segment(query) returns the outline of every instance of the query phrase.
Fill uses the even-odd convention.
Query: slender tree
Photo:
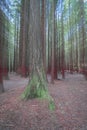
[[[61,4],[61,12],[62,10],[61,18],[61,22],[62,36],[62,55],[61,64],[62,68],[61,66],[62,74],[62,78],[65,78],[65,55],[64,42],[64,18],[63,20],[64,14],[63,16],[64,12],[63,7],[63,1]]]
[[[0,93],[4,92],[3,83],[3,54],[2,56],[3,52],[3,28],[4,30],[3,21],[4,23],[3,19],[3,15],[2,15],[3,13],[0,8]]]
[[[54,25],[55,13],[54,5],[54,1],[52,1],[52,60],[51,64],[52,62],[51,71],[51,82],[54,83]]]

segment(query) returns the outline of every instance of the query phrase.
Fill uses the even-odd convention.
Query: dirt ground
[[[83,75],[77,74],[69,75],[71,74],[66,74],[66,79],[64,80],[56,80],[54,85],[53,85],[50,83],[48,84],[48,88],[50,93],[54,100],[56,107],[57,108],[53,111],[50,111],[48,108],[48,103],[46,100],[38,99],[33,99],[26,101],[21,100],[21,95],[24,89],[28,82],[28,78],[23,78],[15,74],[10,74],[9,76],[10,80],[4,80],[5,93],[1,94],[0,97],[0,130],[87,130],[87,82],[84,78]],[[49,77],[49,82],[50,82],[50,78]]]

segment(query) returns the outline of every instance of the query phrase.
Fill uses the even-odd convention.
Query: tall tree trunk
[[[44,69],[43,61],[42,56],[42,51],[43,53],[42,48],[41,40],[40,19],[40,0],[30,0],[30,19],[29,23],[30,21],[29,32],[29,49],[30,55],[29,54],[30,65],[30,72],[29,83],[24,92],[24,98],[29,99],[27,98],[32,98],[39,97],[43,96],[43,92],[47,91],[46,90],[47,85],[46,82],[46,75]]]
[[[64,43],[64,27],[63,16],[63,12],[62,10],[61,22],[62,26],[61,24],[62,34],[62,55],[61,64],[62,68],[61,66],[62,72],[62,77],[64,80],[65,76],[65,56]],[[63,7],[63,5],[62,4],[63,4],[62,2],[61,4],[61,11]]]
[[[20,22],[19,24],[20,20],[19,21],[20,17],[20,16],[18,12],[16,10],[15,15],[15,23],[14,36],[14,70],[16,73],[18,68],[19,62],[19,32]]]
[[[8,25],[9,27],[8,23],[9,25],[8,21],[6,21],[4,22],[5,26],[4,24],[5,28],[3,29],[4,33],[3,40],[2,39],[3,43],[3,76],[5,79],[9,79],[8,72],[8,67],[9,69],[8,65],[9,67],[8,58],[8,50],[9,36],[9,32]],[[7,34],[7,38],[5,38],[6,36],[5,35]],[[5,18],[5,17],[4,16],[4,18]],[[7,28],[6,29],[6,27],[7,27]]]
[[[45,16],[46,15],[45,12],[46,14],[45,9],[46,11],[45,5],[46,3],[45,2],[47,1],[43,0],[42,1],[42,10],[41,23],[42,23],[41,26],[42,38],[41,37],[42,41],[42,45],[43,57],[44,69],[46,73],[46,36],[45,23],[45,19],[46,21]]]
[[[1,34],[3,34],[3,30],[4,28],[2,23],[3,23],[2,19],[3,21],[2,17],[2,13],[0,9],[0,21],[1,19],[0,24],[0,93],[4,92],[3,83],[3,64],[2,59],[3,61],[3,54],[2,56],[3,51],[2,47],[3,49],[3,37],[2,39],[3,35],[1,37]]]
[[[51,22],[50,21],[51,21],[50,10],[48,9],[48,71],[47,72],[50,74],[51,73],[51,36],[50,37],[51,29],[50,29],[51,24],[50,24]],[[48,4],[48,8],[49,8],[49,4]],[[49,2],[48,2],[49,3]]]
[[[70,40],[69,38],[70,44],[70,72],[72,75],[73,71],[73,60],[72,47],[73,46],[72,43],[72,38],[71,34],[72,36],[72,31],[71,20],[70,13],[71,15],[71,10],[70,6],[71,8],[70,4],[71,6],[71,1],[69,0],[69,20],[70,32],[70,36],[69,34]]]
[[[0,36],[0,42],[1,40],[0,45],[0,93],[4,92],[3,83],[3,70],[2,57],[2,40]]]
[[[22,39],[22,57],[21,70],[21,74],[22,76],[26,76],[26,69],[25,60],[25,56],[26,52],[25,54],[26,50],[26,34],[27,36],[26,29],[26,12],[27,4],[27,0],[25,0],[23,4],[24,4],[24,6],[23,11],[24,9],[23,18],[23,26]]]
[[[54,83],[54,24],[55,14],[54,10],[55,12],[54,7],[54,0],[52,2],[52,60],[51,64],[52,62],[51,69],[51,82]]]
[[[55,10],[54,20],[54,79],[57,79],[58,67],[58,61],[57,63],[58,59],[58,52],[57,39],[57,12]],[[55,4],[55,8],[56,10],[56,2]]]
[[[82,55],[81,60],[82,58],[82,70],[85,75],[85,39],[86,37],[85,26],[84,13],[84,1],[83,0],[79,0],[80,4],[79,2],[80,6],[81,11],[80,9],[81,14],[80,12],[81,18],[81,31],[82,39],[81,43]]]
[[[75,30],[76,34],[75,32],[76,45],[76,69],[77,73],[79,68],[78,67],[79,64],[77,63],[79,63],[78,60],[78,33],[77,20],[77,15],[76,11],[77,11],[75,7],[75,13],[74,11],[75,15],[75,23],[76,27]]]
[[[24,2],[25,1],[21,0],[21,7],[20,20],[20,32],[19,45],[19,63],[17,71],[20,75],[21,74],[21,70],[22,60],[22,52],[23,46],[22,48],[23,44],[22,46],[23,40],[23,30],[24,16]]]

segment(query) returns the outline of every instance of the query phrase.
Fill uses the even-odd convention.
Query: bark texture
[[[30,21],[29,30],[29,51],[30,53],[29,58],[30,74],[29,83],[24,92],[24,93],[23,97],[27,99],[29,98],[40,97],[44,96],[46,91],[47,91],[46,85],[47,87],[46,81],[46,77],[44,69],[42,52],[43,52],[42,49],[41,37],[40,16],[40,0],[30,0],[30,18],[28,19],[30,19],[29,23]]]

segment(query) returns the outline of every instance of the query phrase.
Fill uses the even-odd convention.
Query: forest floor
[[[84,78],[83,75],[77,74],[72,74],[74,75],[68,74],[66,75],[66,79],[64,80],[55,80],[55,81],[54,85],[50,83],[48,85],[49,91],[54,100],[56,107],[54,111],[49,110],[48,107],[48,102],[44,99],[45,100],[39,99],[33,99],[26,101],[21,100],[21,93],[22,95],[24,89],[28,82],[28,78],[23,78],[15,74],[9,74],[10,80],[4,80],[5,93],[1,94],[0,97],[0,130],[87,130],[87,82]],[[50,77],[49,80],[50,82]]]

